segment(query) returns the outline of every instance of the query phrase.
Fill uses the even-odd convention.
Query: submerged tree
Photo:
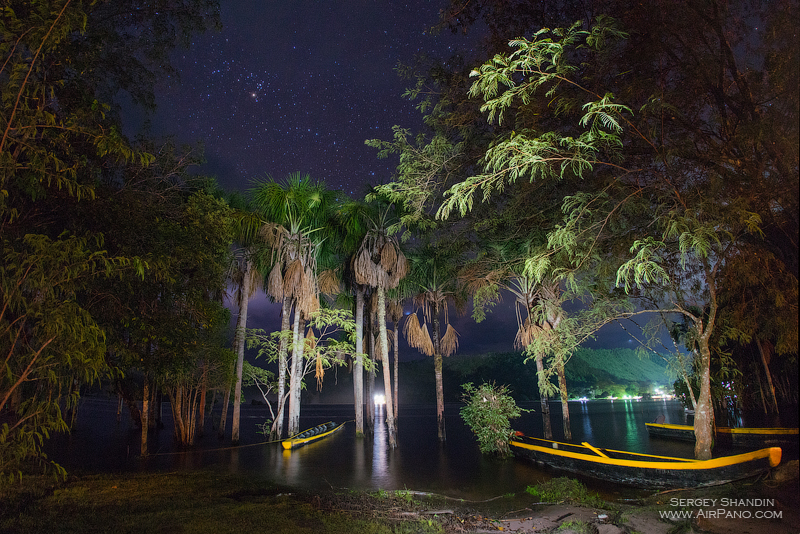
[[[355,256],[354,269],[356,282],[375,288],[377,301],[378,350],[383,372],[386,397],[386,422],[388,431],[390,448],[396,448],[396,425],[393,407],[386,324],[386,290],[396,287],[408,271],[407,261],[395,237],[389,234],[387,221],[388,208],[379,220],[373,222],[372,228],[366,234]]]

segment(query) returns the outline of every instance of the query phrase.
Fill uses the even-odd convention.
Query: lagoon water
[[[388,450],[381,416],[374,437],[355,440],[353,422],[332,436],[291,452],[284,451],[279,443],[267,443],[256,427],[269,416],[266,406],[242,405],[240,446],[231,448],[229,438],[221,442],[208,424],[205,435],[192,450],[184,451],[175,446],[172,434],[172,420],[168,404],[163,405],[164,430],[151,431],[150,456],[144,459],[138,458],[140,433],[132,424],[127,410],[123,410],[121,421],[116,420],[117,405],[114,399],[89,397],[82,399],[75,431],[69,436],[57,436],[47,447],[50,457],[74,473],[113,472],[158,472],[205,468],[264,477],[272,483],[305,489],[409,490],[433,492],[468,500],[479,500],[523,491],[527,486],[559,475],[521,460],[500,461],[483,457],[472,434],[459,417],[459,405],[446,405],[447,442],[438,443],[434,405],[401,405],[398,421],[398,448]],[[693,444],[650,439],[644,425],[663,413],[668,423],[683,424],[685,420],[683,408],[677,401],[593,400],[569,403],[574,442],[586,441],[600,447],[671,456],[692,457]],[[311,404],[302,407],[301,428],[309,428],[330,420],[341,422],[353,419],[353,406]],[[537,402],[522,407],[535,409],[513,422],[513,428],[533,436],[541,436],[542,421]],[[636,496],[634,492],[585,479],[588,486],[610,498]],[[551,403],[551,417],[555,441],[563,438],[560,403]],[[212,415],[218,421],[219,412]]]

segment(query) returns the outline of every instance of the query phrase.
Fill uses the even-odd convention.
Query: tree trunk
[[[439,307],[437,302],[433,302],[433,312],[431,317],[433,325],[433,342],[434,352],[435,382],[437,405],[437,420],[438,438],[440,442],[446,441],[446,432],[444,414],[443,385],[443,359],[441,347],[441,339],[438,313],[439,315]]]
[[[203,373],[200,388],[200,397],[199,406],[197,412],[196,435],[199,437],[203,436],[205,416],[205,411],[207,392],[208,363],[204,361],[203,368]]]
[[[562,410],[563,431],[565,440],[569,441],[572,440],[567,388],[565,374],[564,363],[562,362],[557,365],[557,371],[560,394]]]
[[[545,439],[552,440],[552,431],[548,398],[544,385],[544,377],[543,356],[540,354],[536,354],[535,359],[537,369],[538,383],[538,387],[540,395],[540,407],[542,412],[543,424],[543,434]]]
[[[399,378],[399,320],[394,322],[393,334],[394,336],[393,344],[394,352],[394,388],[393,388],[395,416],[396,420],[399,416],[399,399],[398,401]]]
[[[386,418],[386,422],[388,433],[388,444],[390,449],[397,448],[396,431],[396,425],[394,415],[392,389],[388,351],[388,338],[386,326],[385,292],[383,287],[379,286],[377,287],[378,298],[379,349],[381,361],[385,395]]]
[[[375,383],[375,351],[374,334],[372,330],[372,317],[370,317],[370,323],[368,345],[368,353],[373,364],[372,369],[367,373],[365,391],[366,407],[366,428],[369,436],[374,436],[375,418],[374,385]]]
[[[288,339],[282,335],[279,344],[278,369],[278,385],[277,396],[278,400],[277,413],[273,422],[270,439],[281,439],[283,435],[286,393],[286,383],[288,352]],[[282,307],[281,318],[281,332],[285,332],[289,331],[291,324],[290,318],[291,310],[291,298],[284,298]]]
[[[364,289],[357,286],[356,291],[355,327],[356,325],[356,350],[357,352],[353,369],[354,398],[355,420],[355,429],[356,437],[364,437],[364,387],[363,364],[363,334],[364,312]]]
[[[150,386],[147,373],[144,374],[143,393],[143,402],[141,414],[142,423],[141,446],[140,454],[143,458],[148,455],[148,440],[149,420],[150,412],[149,408],[150,396]]]
[[[769,367],[769,362],[767,361],[766,352],[760,340],[756,338],[756,343],[760,354],[771,396],[772,402],[776,415],[779,414],[779,410],[772,378],[771,373]]]
[[[232,423],[232,444],[236,445],[239,441],[240,411],[241,405],[241,394],[245,338],[245,334],[250,290],[250,272],[253,267],[251,260],[246,260],[245,268],[239,293],[238,312],[234,343],[237,354],[236,371],[236,378],[234,392],[234,399]]]
[[[220,423],[218,431],[218,439],[224,439],[225,432],[227,419],[228,408],[230,400],[230,395],[233,385],[231,381],[228,386],[223,397],[222,405],[222,409],[220,419]]]
[[[714,413],[711,396],[710,375],[710,364],[711,356],[707,338],[704,334],[698,341],[700,351],[698,368],[700,372],[700,390],[695,411],[694,427],[695,439],[695,460],[708,460],[712,458],[712,453],[714,437]]]
[[[299,425],[301,390],[303,366],[304,337],[301,332],[301,312],[295,304],[293,335],[293,347],[290,376],[289,397],[289,410],[288,435],[293,436],[299,432]]]

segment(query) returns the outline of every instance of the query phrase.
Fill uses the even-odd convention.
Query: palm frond
[[[283,292],[285,297],[296,298],[301,294],[304,271],[301,260],[296,259],[288,267],[283,277]]]
[[[284,296],[284,283],[281,271],[281,266],[279,262],[276,262],[269,274],[267,282],[267,292],[278,302],[282,301]]]
[[[434,352],[432,342],[426,325],[420,325],[418,318],[415,312],[408,316],[408,318],[403,328],[403,332],[410,346],[417,349],[424,354],[428,356],[432,356]]]
[[[458,348],[458,339],[459,333],[451,326],[453,325],[448,324],[445,334],[441,341],[441,345],[442,351],[443,356],[447,357],[455,353]]]

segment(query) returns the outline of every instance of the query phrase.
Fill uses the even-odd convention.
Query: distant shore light
[[[386,403],[385,399],[385,395],[381,394],[376,394],[374,397],[374,404],[377,406],[383,405]]]

